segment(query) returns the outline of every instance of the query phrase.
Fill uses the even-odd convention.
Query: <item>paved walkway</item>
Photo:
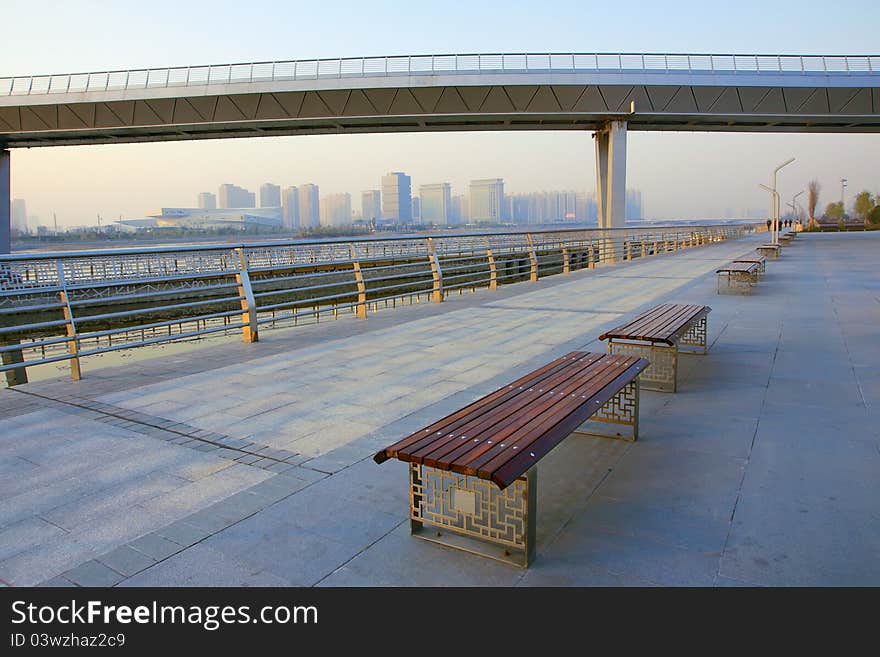
[[[262,333],[259,344],[245,345],[232,338],[208,341],[190,351],[98,370],[85,361],[86,379],[41,381],[0,393],[0,581],[15,585],[601,585],[880,584],[880,348],[875,337],[880,313],[880,283],[875,269],[880,233],[803,235],[769,266],[766,277],[750,296],[715,295],[714,267],[754,248],[747,239],[475,294],[454,295],[444,304],[421,304],[371,315],[367,322],[349,319]],[[538,560],[527,572],[413,539],[408,536],[406,467],[396,461],[377,466],[369,457],[381,447],[571,349],[603,350],[595,336],[637,310],[667,300],[710,304],[710,355],[682,358],[680,390],[676,395],[643,392],[639,443],[584,438],[568,439],[540,463]]]

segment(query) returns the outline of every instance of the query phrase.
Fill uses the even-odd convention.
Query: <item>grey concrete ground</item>
[[[880,585],[880,349],[876,337],[880,318],[879,233],[802,235],[775,260],[751,295],[715,295],[714,267],[751,250],[759,237],[504,288],[452,296],[444,304],[420,304],[350,320],[264,332],[259,344],[243,345],[231,337],[175,354],[101,370],[88,369],[82,382],[46,381],[0,392],[0,580],[11,585],[368,585]],[[409,537],[406,467],[394,461],[378,466],[369,458],[376,450],[571,349],[603,350],[595,336],[640,309],[665,301],[711,304],[708,356],[682,356],[678,394],[643,392],[639,443],[572,437],[540,462],[537,559],[528,572]]]

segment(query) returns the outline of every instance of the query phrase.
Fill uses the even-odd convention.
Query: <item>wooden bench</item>
[[[632,440],[638,437],[639,375],[649,364],[642,358],[574,351],[534,371],[378,452],[373,459],[378,463],[394,458],[410,463],[410,515],[412,535],[525,567],[533,560],[535,547],[535,523],[538,461],[571,434],[601,435]],[[613,434],[598,429],[612,423],[616,430]]]
[[[786,245],[790,244],[794,238],[794,234],[789,232],[780,235],[779,240],[781,244]]]
[[[700,305],[662,304],[642,313],[630,321],[600,335],[599,340],[608,340],[609,353],[646,357],[651,364],[640,376],[641,385],[646,389],[665,392],[675,392],[677,388],[677,358],[681,346],[696,348],[690,353],[707,353],[707,317],[712,308]]]
[[[758,272],[760,274],[764,274],[766,271],[766,257],[759,255],[753,256],[743,256],[734,260],[731,262],[738,263],[742,262],[747,263],[757,263],[759,267]]]
[[[778,258],[781,249],[780,245],[776,244],[766,244],[756,247],[757,253],[766,257]]]
[[[750,292],[753,286],[757,285],[760,268],[759,262],[732,262],[716,270],[717,278],[717,293],[721,293],[722,289],[722,281],[726,282],[725,288],[729,290]]]

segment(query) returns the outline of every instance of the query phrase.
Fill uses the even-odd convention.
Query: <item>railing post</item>
[[[9,387],[28,383],[26,364],[24,366],[24,357],[21,349],[14,349],[0,352],[0,362],[3,366],[7,365],[22,364],[22,366],[5,371],[5,376],[8,388]],[[16,338],[6,338],[0,337],[0,346],[4,347],[16,345],[20,344],[20,339]]]
[[[644,258],[647,256],[647,244],[646,242],[643,238],[641,241],[641,257]]]
[[[358,299],[356,307],[356,316],[360,319],[367,319],[367,314],[366,293],[365,282],[362,273],[359,261],[356,254],[356,250],[353,244],[349,244],[350,252],[353,263],[353,269],[358,292]]]
[[[589,242],[587,251],[588,257],[588,269],[595,269],[595,260],[593,246],[592,241]]]
[[[236,281],[238,285],[238,294],[241,301],[242,317],[243,326],[242,331],[243,342],[250,343],[259,341],[256,308],[256,303],[248,271],[247,258],[243,248],[235,248],[239,262],[239,269],[236,275]]]
[[[433,238],[427,238],[426,240],[433,281],[432,294],[432,302],[442,302],[444,298],[443,279],[439,261],[434,246]]]
[[[528,245],[530,261],[530,281],[535,283],[538,279],[538,263],[533,238],[531,234],[526,235]]]
[[[487,257],[490,273],[489,290],[497,290],[497,268],[495,259],[488,238],[486,240],[486,249]]]
[[[63,305],[63,314],[66,325],[66,332],[68,337],[71,338],[67,343],[69,353],[73,356],[70,360],[71,378],[74,380],[81,380],[81,368],[79,354],[79,347],[78,340],[76,336],[76,327],[68,292],[62,263],[56,262],[59,284],[61,291],[59,292],[60,300]]]
[[[567,246],[563,240],[562,246],[563,264],[563,274],[570,274],[570,255]]]

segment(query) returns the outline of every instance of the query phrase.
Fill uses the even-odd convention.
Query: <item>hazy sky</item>
[[[877,54],[880,2],[842,0],[820,11],[801,1],[740,2],[733,6],[689,1],[643,3],[573,2],[334,2],[129,1],[67,0],[0,0],[4,32],[0,44],[0,76],[319,57],[466,52],[683,52],[817,54]],[[594,147],[588,132],[517,132],[312,136],[13,150],[13,196],[27,199],[29,212],[49,224],[54,210],[62,224],[92,223],[97,212],[106,218],[141,216],[160,206],[193,206],[199,191],[215,191],[220,183],[231,182],[255,190],[266,180],[283,185],[317,182],[323,194],[374,188],[387,170],[405,170],[415,185],[449,180],[460,194],[470,178],[503,177],[510,192],[565,188],[591,191],[595,188]],[[629,132],[627,186],[642,189],[649,216],[657,218],[696,218],[723,215],[725,210],[768,207],[767,194],[756,187],[778,163],[794,155],[798,160],[780,173],[780,189],[784,202],[815,177],[824,184],[822,203],[840,198],[839,178],[848,178],[847,199],[863,188],[880,193],[880,135],[786,135]]]

